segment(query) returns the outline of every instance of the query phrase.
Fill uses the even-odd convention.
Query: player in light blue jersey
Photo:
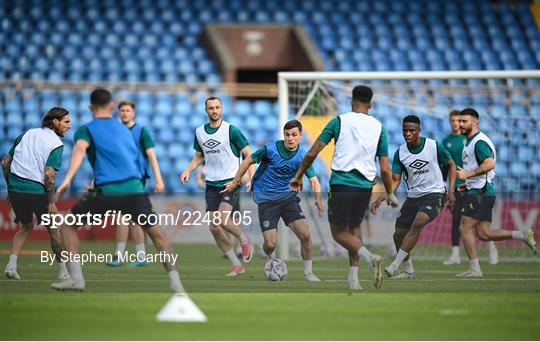
[[[258,205],[258,215],[264,239],[263,248],[268,258],[274,258],[277,241],[277,228],[280,218],[293,231],[300,241],[301,245],[301,254],[304,261],[304,274],[306,281],[321,281],[312,271],[312,242],[307,221],[299,204],[300,200],[296,192],[290,190],[289,183],[294,176],[305,154],[304,150],[299,147],[299,143],[302,137],[302,124],[297,120],[291,120],[284,125],[284,139],[265,145],[243,161],[232,182],[226,184],[224,192],[234,191],[241,183],[242,177],[253,163],[260,164],[252,180],[252,189],[254,200]],[[323,208],[320,196],[321,191],[320,184],[311,166],[306,173],[311,185],[319,215],[323,214]]]

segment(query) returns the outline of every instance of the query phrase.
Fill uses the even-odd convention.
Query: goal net
[[[493,217],[492,229],[524,229],[532,227],[538,240],[540,233],[539,223],[540,213],[540,134],[540,73],[536,71],[487,71],[483,72],[360,72],[285,72],[279,74],[280,127],[287,120],[295,117],[301,120],[307,128],[308,137],[312,143],[322,128],[333,116],[350,111],[352,87],[361,84],[370,86],[374,91],[373,107],[369,113],[382,122],[388,133],[390,160],[396,150],[404,141],[401,129],[401,121],[404,116],[414,113],[422,119],[422,135],[440,141],[451,132],[448,118],[450,110],[474,107],[480,114],[480,130],[490,136],[496,146],[497,158],[495,185],[497,193],[497,201]],[[422,233],[420,241],[413,253],[416,259],[441,260],[449,254],[451,243],[451,215],[449,209],[444,209],[436,220],[427,226]],[[399,210],[383,206],[380,214],[370,218],[371,232],[363,230],[364,242],[377,247],[391,246],[395,220]],[[532,257],[529,249],[521,241],[496,241],[501,261],[524,261],[539,260]],[[312,235],[315,224],[320,231],[321,243],[331,245],[327,219],[308,214]],[[321,158],[329,175],[333,144],[329,144]],[[487,256],[487,244],[479,242],[479,251],[481,258]],[[399,190],[400,203],[405,200],[405,189],[402,184]],[[288,234],[283,232],[280,236],[280,246],[287,242]],[[289,252],[287,248],[282,248],[280,257],[289,258]],[[325,193],[328,188],[327,174],[322,185]],[[379,180],[373,191],[383,190]]]

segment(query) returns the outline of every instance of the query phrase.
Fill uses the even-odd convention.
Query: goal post
[[[507,70],[503,71],[437,71],[415,72],[278,72],[279,128],[277,134],[288,120],[312,114],[315,108],[316,114],[335,115],[350,110],[351,90],[355,85],[366,84],[374,90],[374,107],[371,112],[387,127],[389,138],[389,154],[391,158],[397,146],[403,143],[400,120],[407,114],[415,114],[421,116],[423,133],[427,136],[441,141],[450,131],[447,121],[449,110],[476,107],[480,114],[480,129],[491,135],[497,149],[496,186],[499,200],[493,224],[493,229],[523,229],[526,224],[538,225],[540,215],[540,150],[539,124],[540,114],[540,70]],[[427,259],[443,258],[438,246],[449,246],[446,236],[450,236],[449,217],[441,214],[432,224],[429,234],[420,242],[429,248],[422,248]],[[383,210],[386,229],[377,232],[373,244],[382,246],[391,242],[391,235],[397,210],[393,213]],[[501,260],[529,260],[520,245],[510,241],[499,244],[512,249],[508,256],[501,255]],[[279,257],[285,260],[289,259],[289,229],[280,229],[279,234]],[[308,217],[308,221],[316,219],[326,221],[326,218]],[[378,217],[373,225],[383,224]]]

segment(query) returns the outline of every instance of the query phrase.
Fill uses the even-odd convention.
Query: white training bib
[[[419,153],[411,153],[406,143],[401,145],[399,149],[399,160],[405,169],[405,179],[407,186],[407,197],[413,198],[417,198],[430,193],[445,193],[446,189],[438,160],[438,153],[436,140],[425,138],[424,147]]]
[[[495,147],[493,143],[487,135],[482,132],[479,132],[468,145],[465,146],[462,153],[463,165],[463,169],[468,172],[472,171],[479,167],[479,165],[476,159],[475,148],[476,143],[480,141],[486,142],[493,152],[495,163],[496,161],[496,152]],[[465,182],[467,189],[481,189],[488,183],[492,183],[495,176],[495,171],[491,170],[486,174],[473,177],[466,179]]]
[[[234,154],[231,147],[230,136],[230,124],[223,120],[216,133],[210,134],[206,132],[203,125],[196,129],[196,137],[200,146],[203,151],[205,163],[205,175],[207,181],[220,181],[229,179],[235,176],[240,164],[240,157]]]
[[[52,151],[57,148],[64,145],[59,137],[49,128],[35,128],[27,131],[23,136],[15,148],[10,171],[17,176],[23,178],[44,184],[45,172],[46,163]]]
[[[378,145],[382,130],[382,125],[378,120],[371,116],[361,113],[350,112],[339,115],[340,123],[340,130],[338,139],[335,148],[332,163],[332,170],[348,172],[353,170],[357,170],[370,181],[374,181],[376,176],[376,166],[375,161]]]

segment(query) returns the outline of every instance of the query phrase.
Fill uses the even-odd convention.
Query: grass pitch
[[[346,280],[348,269],[346,260],[314,260],[314,271],[324,282],[307,284],[303,279],[301,261],[288,261],[289,275],[284,282],[268,282],[261,271],[265,260],[254,257],[245,274],[233,279],[224,277],[229,265],[216,246],[180,245],[175,247],[180,256],[180,268],[183,281],[192,299],[208,317],[208,323],[164,323],[155,321],[155,315],[170,297],[167,277],[161,265],[153,264],[143,268],[127,267],[111,268],[101,264],[87,264],[84,268],[88,291],[81,293],[56,293],[49,288],[57,274],[57,268],[40,263],[39,256],[20,256],[18,269],[22,280],[1,280],[0,285],[0,338],[14,340],[26,339],[55,340],[79,339],[194,340],[292,340],[425,339],[540,340],[540,263],[504,263],[494,266],[483,264],[484,279],[456,279],[454,274],[465,269],[467,265],[443,266],[436,262],[415,261],[418,279],[406,281],[385,281],[380,291],[373,287],[370,271],[361,263],[360,278],[364,291],[348,292]],[[112,252],[113,244],[83,243],[83,249],[98,252]],[[47,244],[28,243],[25,248],[34,250],[47,249]],[[0,267],[4,268],[8,257],[2,254]]]

